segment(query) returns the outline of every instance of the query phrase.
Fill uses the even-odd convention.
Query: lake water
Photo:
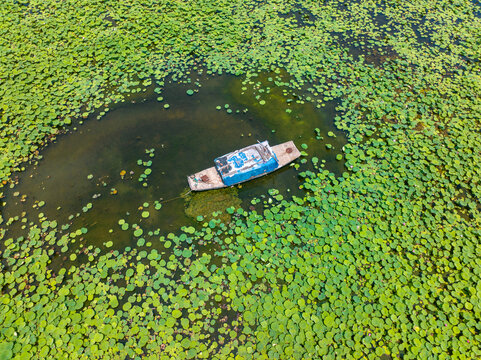
[[[114,107],[98,121],[94,114],[75,130],[63,135],[42,151],[43,159],[36,165],[28,166],[26,171],[19,174],[19,185],[6,192],[6,203],[2,211],[4,220],[17,215],[37,223],[40,214],[61,224],[71,223],[71,228],[87,227],[86,243],[98,246],[111,239],[116,249],[136,244],[130,232],[122,231],[118,223],[121,218],[130,224],[141,218],[143,228],[158,229],[160,233],[176,232],[182,225],[191,225],[197,222],[184,211],[189,204],[187,199],[182,196],[188,189],[186,176],[213,165],[214,158],[257,141],[267,140],[273,145],[292,139],[301,150],[301,144],[307,144],[308,160],[312,155],[326,161],[325,168],[340,176],[343,170],[343,162],[335,159],[345,141],[345,136],[334,127],[335,103],[331,102],[319,109],[312,103],[299,101],[272,84],[269,76],[262,76],[262,87],[268,90],[262,94],[265,104],[260,103],[251,86],[242,83],[242,77],[200,75],[190,84],[167,83],[162,94],[164,100],[159,102],[152,88],[133,96],[127,101]],[[276,188],[287,197],[302,194],[298,187],[302,182],[293,166],[288,166],[271,174],[243,184],[220,201],[214,192],[202,194],[202,203],[208,203],[211,210],[223,210],[238,197],[244,208],[250,207],[252,197],[264,196],[269,188]],[[19,221],[10,226],[8,236],[25,236],[21,227],[26,224]],[[145,181],[139,181],[139,177],[148,168],[152,169]],[[324,140],[316,139],[315,127],[319,129]],[[154,210],[155,201],[162,202],[162,209]],[[196,90],[191,97],[185,92],[189,89]],[[150,212],[147,218],[140,217],[143,211]],[[337,137],[326,137],[330,130]],[[333,144],[333,149],[326,149],[326,143]],[[201,194],[190,194],[191,201]],[[41,201],[45,203],[41,208],[35,205]],[[155,157],[145,152],[152,149]],[[301,165],[301,169],[307,169],[309,164]],[[195,86],[196,79],[203,86]],[[152,165],[144,166],[150,160]]]

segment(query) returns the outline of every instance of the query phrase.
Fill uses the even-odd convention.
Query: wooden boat
[[[188,182],[192,191],[200,191],[223,188],[229,186],[238,184],[265,175],[278,169],[288,164],[300,156],[300,152],[292,140],[281,144],[270,147],[267,140],[244,148],[214,159],[215,166],[188,176]]]

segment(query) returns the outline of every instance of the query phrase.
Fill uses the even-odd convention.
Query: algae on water
[[[186,199],[185,213],[192,218],[196,218],[200,215],[207,219],[214,217],[221,220],[225,224],[229,222],[232,215],[225,211],[228,208],[233,207],[236,209],[240,207],[242,202],[238,195],[238,191],[236,187],[229,187],[227,188],[219,189],[214,191],[192,192],[184,198]],[[211,214],[214,213],[219,214],[215,216]]]

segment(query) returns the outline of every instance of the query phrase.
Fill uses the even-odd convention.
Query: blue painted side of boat
[[[278,166],[278,162],[273,158],[264,163],[260,163],[256,166],[246,171],[239,170],[231,176],[223,176],[222,178],[225,185],[229,186],[246,181],[250,179],[267,173],[275,170]]]
[[[252,178],[260,176],[275,170],[278,168],[278,161],[275,154],[270,147],[267,141],[263,141],[217,158],[214,161],[217,171],[222,179],[223,183],[227,186],[229,186],[249,180]]]

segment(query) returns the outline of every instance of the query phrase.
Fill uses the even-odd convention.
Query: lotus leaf
[[[479,46],[480,11],[473,1],[365,2],[212,2],[89,2],[8,1],[2,4],[0,27],[2,33],[0,159],[2,216],[17,206],[21,213],[0,218],[1,261],[0,284],[0,358],[282,358],[479,358],[479,254],[480,224],[479,148],[481,93]],[[38,180],[39,193],[25,197],[22,187],[48,159],[44,147],[65,131],[64,142],[86,130],[93,119],[112,115],[122,101],[141,102],[151,95],[159,101],[169,98],[175,111],[162,112],[160,122],[176,127],[192,104],[203,95],[208,113],[222,97],[231,103],[215,107],[233,115],[232,121],[251,119],[257,132],[274,143],[294,139],[304,157],[291,167],[240,187],[185,198],[190,220],[167,235],[161,229],[138,227],[149,205],[133,206],[118,224],[126,232],[108,231],[115,220],[98,212],[105,207],[104,187],[112,180],[106,189],[125,189],[129,182],[127,171],[118,179],[119,163],[112,167],[115,175],[82,185],[94,192],[95,206],[89,202],[69,216],[49,198],[37,202],[44,179]],[[144,149],[147,160],[139,159],[139,184],[148,187],[154,149]],[[193,95],[204,82],[214,81],[219,91],[174,100],[171,94]],[[164,196],[153,187],[136,189],[136,196]],[[124,157],[106,150],[98,158],[126,161]],[[115,125],[111,135],[123,143],[123,135]],[[265,185],[274,181],[279,190],[265,193]],[[109,169],[92,167],[85,171],[106,173]],[[153,134],[149,141],[160,141],[165,134]],[[129,145],[134,153],[144,137]],[[114,200],[131,195],[122,190]],[[143,224],[156,226],[153,218]],[[65,171],[59,166],[52,175]]]

